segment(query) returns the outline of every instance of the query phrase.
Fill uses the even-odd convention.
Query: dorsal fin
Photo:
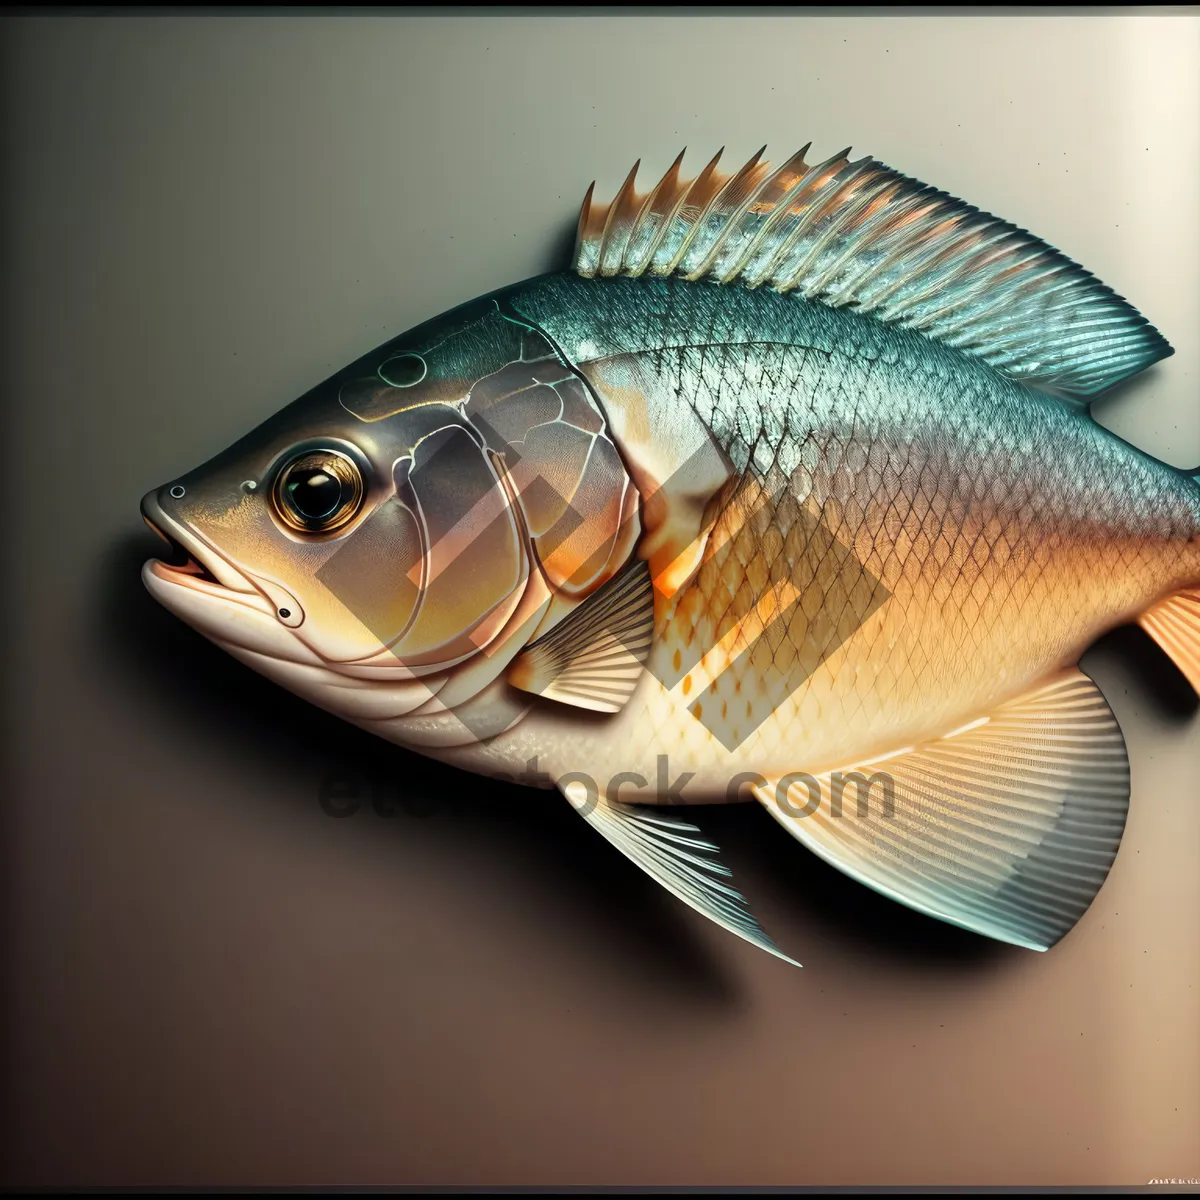
[[[663,275],[792,292],[833,307],[851,306],[877,320],[911,329],[983,360],[1012,377],[1080,403],[1174,352],[1160,333],[1127,302],[1069,258],[1031,234],[867,157],[851,163],[848,149],[813,167],[804,162],[807,146],[776,170],[761,159],[762,151],[731,176],[716,171],[720,153],[693,179],[680,179],[681,154],[659,183],[645,196],[635,192],[636,166],[610,206],[594,205],[590,188],[580,215],[573,269],[584,277]]]

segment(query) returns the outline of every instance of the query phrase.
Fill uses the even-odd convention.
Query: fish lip
[[[215,585],[217,581],[201,560],[191,554],[181,541],[173,537],[161,528],[149,516],[143,516],[146,525],[167,544],[175,561],[168,561],[164,559],[154,559],[150,560],[159,571],[160,576],[166,578],[170,575],[188,575]]]
[[[156,493],[150,492],[141,501],[141,512],[146,525],[167,543],[176,562],[158,558],[147,560],[146,569],[163,581],[244,603],[254,600],[265,601],[260,592],[208,542],[175,520],[161,508]],[[263,604],[251,603],[251,607],[260,608]]]
[[[212,598],[246,607],[264,615],[273,616],[274,608],[257,593],[239,592],[225,586],[211,577],[200,564],[192,562],[181,567],[170,564],[158,559],[149,559],[143,569],[145,573],[171,586],[184,588],[207,595]]]

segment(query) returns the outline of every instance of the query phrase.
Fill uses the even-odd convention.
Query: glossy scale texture
[[[607,408],[628,402],[624,390],[605,391],[605,381],[635,366],[648,410],[684,406],[705,426],[735,468],[735,484],[717,506],[700,573],[677,596],[660,597],[652,674],[681,688],[669,698],[649,685],[644,710],[628,723],[642,751],[622,751],[641,765],[659,748],[689,765],[728,758],[714,741],[734,746],[736,760],[813,772],[941,734],[1021,692],[1061,664],[1072,663],[1104,630],[1133,618],[1161,596],[1200,578],[1200,490],[1192,480],[1114,437],[1084,414],[925,337],[774,291],[672,279],[586,280],[557,275],[510,293],[513,306],[549,331],[593,382]],[[682,668],[716,646],[721,661],[695,686]],[[766,614],[754,610],[773,587],[780,600]],[[722,648],[722,640],[740,622],[745,633],[737,644]],[[700,702],[700,721],[682,711]]]

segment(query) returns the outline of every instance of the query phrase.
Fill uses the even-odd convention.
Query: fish
[[[608,205],[585,195],[570,265],[473,300],[391,339],[310,390],[206,463],[145,495],[140,511],[172,551],[144,564],[143,581],[155,600],[242,663],[339,718],[476,777],[556,790],[609,843],[681,901],[743,940],[798,966],[763,929],[702,826],[705,804],[758,803],[806,850],[890,900],[988,939],[1042,952],[1057,944],[1088,911],[1118,854],[1131,794],[1128,756],[1118,720],[1079,658],[1110,629],[1138,623],[1200,694],[1200,474],[1159,461],[1103,428],[1089,413],[1093,399],[1174,353],[1163,335],[1127,301],[1046,241],[960,199],[849,149],[810,165],[807,146],[775,168],[759,154],[728,174],[717,156],[686,178],[682,153],[650,191],[638,191],[639,162]],[[523,792],[493,788],[507,805]]]

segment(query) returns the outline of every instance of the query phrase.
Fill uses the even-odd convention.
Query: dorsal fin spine
[[[823,271],[815,276],[805,291],[805,295],[815,295],[824,290],[831,279],[835,278],[838,271],[844,263],[855,258],[855,245],[852,239],[847,236],[845,246],[840,254]],[[885,189],[887,181],[868,181],[855,205],[850,206],[851,219],[860,211],[868,209]],[[836,226],[831,226],[825,237],[814,249],[809,261],[820,256],[821,251],[832,241],[844,232]],[[869,220],[862,223],[862,227],[869,225]],[[854,181],[848,180],[847,187]]]
[[[678,179],[686,148],[677,157],[672,165],[647,196],[640,212],[637,223],[639,227],[653,213],[661,197],[665,195],[671,197],[668,211],[658,214],[656,227],[652,228],[648,245],[629,265],[629,274],[640,275],[652,259],[676,212],[683,199],[684,189],[679,188]]]
[[[706,232],[710,218],[726,213],[725,219],[719,219],[719,229],[714,238],[714,246],[717,250],[730,233],[729,205],[739,206],[736,198],[756,173],[764,147],[748,163],[716,186],[716,190],[694,227],[693,234],[677,265],[677,270],[683,278],[693,281],[709,273],[710,252],[703,250],[703,245],[697,242]],[[695,265],[688,265],[698,248],[702,252],[701,261]]]
[[[694,280],[708,273],[731,233],[761,188],[761,180],[758,185],[750,187],[743,198],[727,215],[720,232],[713,241],[712,245],[696,267],[683,276]],[[710,208],[719,210],[727,199],[732,199],[753,177],[767,146],[763,146],[719,191]]]
[[[888,201],[896,189],[885,180],[871,191],[865,192],[863,204],[863,218],[857,231],[864,235],[871,230],[885,227],[889,220]],[[851,267],[855,258],[853,241],[848,240],[840,257],[835,260],[826,273],[827,280],[834,280],[842,269]],[[846,291],[847,286],[859,286],[876,271],[878,264],[864,261],[856,275],[851,271],[848,282],[843,284],[842,292]],[[837,304],[836,297],[831,297],[831,302]]]
[[[745,216],[755,204],[759,204],[776,188],[781,180],[794,175],[797,179],[772,201],[772,210],[765,220],[761,231],[748,237],[737,258],[726,266],[720,277],[722,283],[732,282],[743,269],[747,259],[754,249],[760,237],[765,236],[785,214],[784,201],[786,196],[801,184],[807,171],[804,160],[810,144],[804,147],[774,172],[768,172],[760,185],[746,203],[737,218],[739,234]]]
[[[796,217],[792,210],[805,192],[818,187],[826,172],[837,159],[831,159],[808,170],[779,201],[777,213],[769,214],[763,234],[753,240],[753,249],[761,252],[761,246],[770,246],[769,234],[774,234],[779,226],[785,223],[789,216]],[[749,286],[756,287],[770,279],[779,261],[790,249],[794,239],[803,227],[803,218],[798,218],[794,229],[781,240],[780,244],[748,281]]]
[[[595,185],[594,180],[588,187],[582,204],[577,225],[574,258],[576,268],[582,274],[586,274],[581,265],[586,260],[588,243],[586,236],[586,232],[590,217],[592,207]]]
[[[680,187],[677,180],[674,186],[674,194],[669,207],[660,216],[659,224],[653,239],[636,271],[639,275],[650,269],[670,229],[686,202],[690,187]]]
[[[780,205],[784,210],[779,222],[782,226],[790,216],[794,222],[794,227],[784,235],[778,246],[755,276],[757,286],[775,276],[780,262],[786,260],[798,238],[808,226],[807,214],[802,212],[798,216],[793,210],[806,193],[818,190],[837,172],[832,169],[844,160],[847,152],[843,152],[810,169],[810,175],[800,180]],[[756,243],[765,240],[761,238],[755,238]],[[765,245],[769,249],[769,241],[765,241]],[[780,290],[788,290],[781,285]]]
[[[856,292],[866,288],[869,282],[886,272],[898,256],[903,255],[902,247],[898,245],[889,250],[885,248],[875,262],[864,262],[858,275],[850,275],[833,301],[838,306],[854,298]],[[888,201],[896,194],[899,184],[893,184],[886,189],[882,197],[880,212],[870,219],[880,230],[888,230],[889,226],[893,227],[889,232],[894,234],[895,228],[909,216],[909,211],[889,212]],[[868,311],[878,302],[859,295],[859,311]],[[910,210],[916,206],[909,204],[906,209]],[[900,280],[895,286],[900,286]]]
[[[810,208],[799,216],[794,229],[787,235],[782,251],[772,262],[771,269],[775,277],[779,279],[779,291],[795,291],[800,285],[798,277],[799,268],[810,257],[807,253],[786,271],[782,268],[795,252],[797,243],[818,224],[835,195],[831,194],[821,198]],[[843,151],[817,168],[812,188],[805,190],[817,193],[851,165],[847,159],[848,151]]]
[[[631,223],[620,245],[620,252],[614,255],[613,250],[616,239],[612,237],[614,226],[618,227],[623,210],[628,206],[640,164],[638,159],[627,176],[624,183],[608,209],[600,242],[598,269],[601,274],[609,273],[608,268],[614,271],[619,270],[629,238],[635,226]]]
[[[849,184],[871,163],[869,158],[850,165],[848,177],[831,188],[830,192],[815,203],[805,226],[805,232],[819,227],[822,221],[835,209],[846,192]],[[828,243],[842,231],[837,224],[830,222],[824,233],[817,237],[812,245],[793,266],[789,274],[794,288],[798,288],[806,298],[814,294],[810,284],[800,285],[799,274],[817,258]]]
[[[675,271],[715,201],[719,188],[698,213],[691,223],[673,256],[663,273],[669,274]],[[679,206],[678,213],[681,218],[688,205],[694,194],[698,198],[703,195],[703,189],[707,187],[724,152],[723,146],[685,192],[683,203]]]
[[[747,189],[742,199],[727,216],[724,228],[694,273],[697,278],[713,271],[731,236],[737,229],[742,219],[759,197],[772,177],[770,172],[766,170],[756,184]],[[722,193],[722,199],[736,190],[737,177]],[[764,146],[752,161],[756,169],[766,147]],[[720,282],[727,282],[726,275],[717,276]],[[746,172],[747,179],[755,172]]]

